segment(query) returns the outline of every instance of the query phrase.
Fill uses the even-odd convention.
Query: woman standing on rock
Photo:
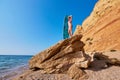
[[[72,37],[72,15],[68,16],[65,16],[64,22],[64,26],[63,37],[65,39],[69,38],[69,36]]]

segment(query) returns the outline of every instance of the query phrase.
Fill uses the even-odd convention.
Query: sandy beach
[[[88,74],[86,75],[88,75],[86,79],[84,80],[120,80],[120,67],[118,66],[111,66],[105,69],[95,68],[90,68],[84,71]],[[28,66],[26,65],[27,66],[22,66],[12,71],[1,76],[0,74],[0,80],[11,80],[18,79],[23,80],[18,76],[23,75],[26,73],[27,73],[31,72],[28,70]],[[36,74],[34,75],[33,76],[34,80],[37,80],[39,78],[41,80],[59,80],[57,79],[62,80],[73,80],[69,78],[68,75],[62,74],[57,75],[59,74],[41,74],[38,70],[37,72],[33,72],[33,74]],[[30,76],[29,74],[25,79],[26,80],[31,80],[30,77],[32,75],[32,72]]]
[[[86,80],[120,80],[120,67],[118,66],[111,66],[111,67],[104,69],[96,70],[92,69],[94,70],[85,70],[86,72],[89,76],[90,77]]]

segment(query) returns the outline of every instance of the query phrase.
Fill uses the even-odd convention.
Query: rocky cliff
[[[116,50],[120,50],[120,0],[99,0],[96,4],[92,12],[88,18],[83,22],[82,27],[82,32],[83,36],[82,41],[86,44],[84,48],[85,48],[85,51],[107,51]],[[80,30],[77,26],[75,34],[79,32],[81,35],[81,28]]]

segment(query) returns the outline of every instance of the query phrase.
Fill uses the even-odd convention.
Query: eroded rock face
[[[90,50],[90,52],[95,51],[105,51],[116,50],[120,50],[120,0],[99,0],[96,4],[92,12],[88,18],[84,21],[82,25],[83,31],[83,36],[82,40],[85,44],[85,48],[84,46],[85,51],[89,52]],[[76,29],[78,29],[77,27]]]
[[[83,29],[82,26],[78,25],[77,24],[76,29],[74,33],[74,35],[79,35],[83,33]]]
[[[61,41],[55,45],[51,47],[46,50],[43,51],[36,55],[29,61],[29,65],[30,69],[34,69],[34,70],[38,69],[42,71],[40,72],[47,73],[53,73],[53,74],[57,73],[68,74],[71,78],[76,79],[78,79],[85,74],[80,68],[88,68],[89,64],[91,60],[90,56],[89,55],[85,55],[84,48],[83,48],[85,44],[81,41],[80,41],[82,37],[82,35],[76,35],[71,38]],[[78,73],[75,72],[77,71]]]

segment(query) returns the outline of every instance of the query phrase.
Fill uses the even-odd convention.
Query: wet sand
[[[24,66],[17,67],[8,71],[8,72],[1,74],[0,75],[0,80],[11,80],[16,77],[28,70],[28,65],[22,65]]]

